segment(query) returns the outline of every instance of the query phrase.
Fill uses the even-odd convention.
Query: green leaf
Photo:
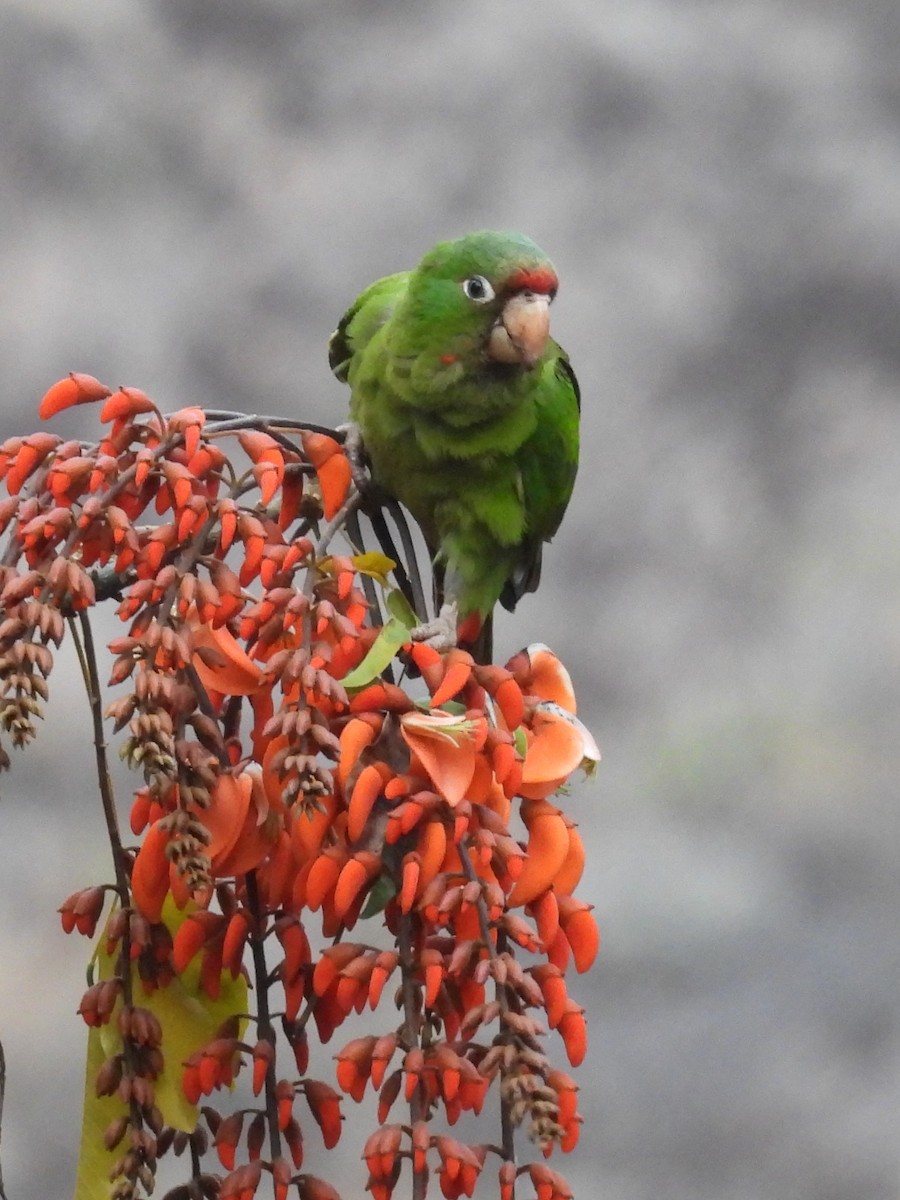
[[[417,627],[420,623],[419,619],[401,591],[397,589],[393,589],[388,593],[386,601],[388,612],[405,626],[408,631]]]
[[[400,647],[409,640],[409,628],[400,621],[392,617],[382,628],[377,638],[361,662],[340,681],[347,690],[359,689],[368,685],[378,678],[393,659]]]
[[[146,1008],[156,1016],[162,1026],[164,1070],[155,1081],[155,1100],[167,1124],[190,1133],[197,1124],[198,1108],[188,1102],[181,1088],[182,1063],[211,1039],[229,1017],[247,1012],[247,980],[242,976],[233,981],[229,972],[222,973],[220,997],[213,1002],[199,987],[201,955],[197,957],[184,974],[165,987],[147,993],[133,968],[133,1005]],[[104,1148],[103,1135],[109,1124],[119,1116],[128,1116],[129,1108],[116,1095],[97,1097],[95,1087],[96,1075],[105,1061],[124,1050],[117,1022],[120,1000],[107,1024],[89,1029],[81,1142],[74,1200],[97,1200],[110,1194],[109,1172],[124,1150],[125,1140],[110,1152]],[[116,958],[106,953],[104,932],[95,955],[100,980],[113,976]],[[163,913],[163,920],[173,935],[188,914],[177,910],[169,897]]]

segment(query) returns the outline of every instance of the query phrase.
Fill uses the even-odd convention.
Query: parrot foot
[[[348,422],[337,427],[339,432],[344,434],[344,449],[350,465],[352,478],[358,492],[362,497],[371,494],[373,487],[372,481],[366,466],[366,459],[364,446],[359,426],[353,422]]]
[[[458,611],[456,602],[450,602],[443,605],[437,617],[414,628],[410,634],[410,641],[427,644],[442,653],[454,648],[458,645],[457,629]]]

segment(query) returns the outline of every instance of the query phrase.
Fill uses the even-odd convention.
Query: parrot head
[[[432,352],[442,366],[460,365],[464,368],[491,367],[531,369],[541,360],[547,346],[550,327],[550,307],[558,287],[557,275],[550,261],[535,243],[520,233],[483,231],[434,246],[410,275],[400,323],[419,352]]]

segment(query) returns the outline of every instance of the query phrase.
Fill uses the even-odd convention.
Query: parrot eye
[[[463,281],[462,288],[466,296],[475,303],[484,304],[494,299],[495,293],[490,283],[483,276],[475,275]]]

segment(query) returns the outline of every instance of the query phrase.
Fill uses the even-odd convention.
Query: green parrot
[[[576,474],[579,439],[579,389],[565,351],[549,337],[550,307],[559,285],[554,267],[535,243],[520,233],[482,231],[436,245],[413,270],[382,278],[367,288],[343,317],[329,343],[329,362],[337,377],[351,386],[350,414],[362,438],[375,484],[406,507],[423,531],[445,604],[441,614],[446,645],[462,638],[483,661],[489,661],[491,614],[498,600],[510,611],[522,595],[537,588],[540,576],[542,545],[555,534],[570,498]],[[415,633],[442,642],[437,622]]]

